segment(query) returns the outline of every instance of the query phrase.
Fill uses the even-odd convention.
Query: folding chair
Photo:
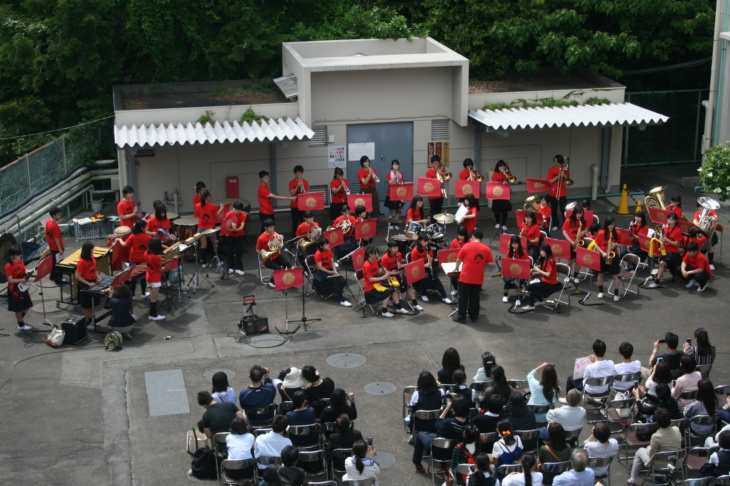
[[[273,419],[277,412],[278,406],[274,403],[258,409],[248,409],[245,411],[249,421],[250,428],[255,430],[261,428],[269,428],[273,422]],[[270,415],[270,418],[266,419],[261,419],[260,417],[265,417]]]
[[[338,486],[337,482],[332,480],[326,480],[328,481],[314,482],[309,481],[305,483],[308,486]]]
[[[583,387],[583,396],[582,394],[583,405],[587,413],[587,421],[589,412],[598,411],[600,414],[603,408],[605,408],[607,400],[611,395],[611,385],[613,377],[611,376],[606,376],[604,377],[594,377],[584,380]],[[606,386],[606,391],[601,393],[587,393],[586,390],[587,386],[600,387]],[[588,406],[591,404],[598,405],[596,406]]]
[[[284,401],[280,403],[279,408],[279,414],[284,415],[286,415],[286,413],[294,410],[293,402],[291,401]]]
[[[565,431],[565,434],[566,442],[575,443],[576,445],[579,441],[579,437],[582,430],[583,429],[575,429],[577,430],[569,431]]]
[[[681,450],[665,451],[656,453],[652,459],[648,474],[644,478],[641,484],[643,484],[650,476],[654,484],[659,484],[658,480],[664,482],[670,474],[682,471],[682,465],[677,469],[676,464],[683,464],[686,456],[686,450]]]
[[[417,390],[417,386],[406,386],[403,390],[402,413],[402,417],[405,429],[407,433],[410,433],[410,425],[405,420],[407,416],[411,414],[411,409],[410,402],[414,394]]]
[[[515,430],[514,433],[521,438],[523,445],[525,453],[537,453],[539,446],[537,438],[538,439],[540,432],[538,429],[534,429],[530,430]],[[527,443],[534,442],[534,447],[529,447]]]
[[[359,312],[362,311],[362,317],[365,318],[365,307],[369,307],[374,316],[377,314],[373,307],[373,305],[383,301],[382,300],[371,303],[368,303],[365,296],[366,296],[364,288],[363,279],[363,273],[362,269],[356,271],[356,278],[359,288],[359,292],[356,300],[358,304],[355,308],[355,312]],[[360,298],[361,294],[363,299],[361,303]]]
[[[320,478],[326,481],[329,477],[327,468],[325,451],[320,449],[321,450],[300,450],[299,457],[299,463],[305,471],[305,484],[309,483],[309,478]]]
[[[543,303],[543,307],[553,310],[560,315],[561,312],[561,305],[570,305],[570,294],[565,294],[566,284],[562,282],[570,275],[570,267],[564,263],[557,263],[558,282],[562,284],[561,289],[553,294],[558,293],[557,299],[546,299]],[[564,299],[564,295],[568,296]]]
[[[241,460],[224,459],[221,465],[222,471],[220,479],[222,483],[227,486],[254,486],[255,478],[255,469],[251,477],[238,479],[231,478],[226,471],[231,471],[242,470],[254,466],[255,462],[253,459]]]
[[[618,390],[614,387],[618,383],[626,384],[631,383],[631,387],[635,387],[641,378],[641,373],[642,372],[638,371],[633,373],[627,373],[619,375],[614,376],[611,384],[612,394],[615,394]]]
[[[214,446],[213,450],[214,452],[216,463],[216,471],[218,480],[220,481],[221,464],[222,460],[226,459],[227,455],[227,447],[226,438],[229,434],[229,432],[220,432],[215,434],[213,438]]]
[[[723,475],[716,478],[713,484],[713,486],[730,486],[730,475]]]
[[[712,364],[706,364],[702,365],[697,365],[695,369],[695,371],[699,371],[702,375],[703,378],[708,378],[712,367]]]
[[[304,450],[311,449],[316,450],[322,448],[321,437],[321,425],[318,423],[306,425],[290,426],[287,430],[288,435],[292,442],[301,442],[295,445]],[[295,437],[301,437],[301,441],[292,439]]]
[[[624,435],[623,443],[621,444],[620,451],[623,449],[625,455],[621,457],[619,452],[619,462],[626,461],[625,465],[629,470],[630,466],[630,462],[633,458],[633,454],[629,456],[629,449],[637,449],[641,447],[645,447],[649,445],[649,437],[645,440],[639,438],[639,435],[649,436],[658,430],[659,427],[657,423],[634,423],[629,425]]]
[[[535,415],[544,415],[554,407],[550,404],[548,405],[528,405]],[[537,422],[536,424],[538,428],[542,428],[547,426],[547,421]]]
[[[529,383],[525,380],[518,380],[520,379],[514,380],[508,379],[507,382],[508,384],[513,390],[521,392],[525,396],[529,390]]]
[[[330,464],[331,470],[330,477],[339,481],[344,474],[346,473],[346,469],[337,469],[335,466],[334,459],[342,459],[344,464],[345,460],[353,455],[351,448],[341,448],[330,451]]]
[[[719,447],[712,448],[700,447],[693,447],[688,449],[688,454],[684,464],[685,470],[685,476],[687,476],[689,471],[699,473],[702,467],[709,462],[709,459],[713,452],[719,450]]]
[[[611,466],[614,456],[609,457],[599,458],[589,458],[589,463],[588,467],[593,469],[598,468],[606,467],[606,475],[596,475],[595,478],[597,482],[605,478],[608,482],[608,486],[610,486],[611,482]]]
[[[342,486],[374,486],[375,482],[375,478],[366,478],[368,479],[354,480],[343,480],[342,482]]]
[[[414,441],[417,440],[417,436],[419,431],[418,426],[419,421],[436,421],[440,417],[442,410],[438,409],[439,410],[418,410],[413,413],[412,422],[413,420],[413,435]],[[428,458],[430,453],[431,452],[424,449],[423,458]]]
[[[539,470],[543,475],[543,484],[551,484],[554,477],[567,471],[571,469],[572,465],[570,461],[565,461],[561,462],[556,462],[542,463]]]
[[[435,478],[437,474],[444,473],[443,467],[448,467],[451,463],[454,448],[458,442],[458,440],[438,437],[432,440],[431,451],[429,458],[429,467],[428,469],[431,475],[433,486],[436,486],[436,482]],[[436,457],[436,456],[444,457],[442,459]],[[437,465],[439,468],[438,472],[436,469]]]
[[[606,406],[604,410],[604,415],[612,435],[618,435],[623,433],[632,421],[631,414],[631,409],[635,403],[635,398],[631,396],[631,398],[612,400],[606,403]],[[600,422],[600,420],[593,422],[594,423]]]
[[[480,433],[480,439],[482,450],[488,451],[492,450],[493,446],[500,438],[498,432],[492,432],[488,433]]]
[[[469,387],[476,392],[475,401],[477,403],[483,399],[483,396],[486,389],[493,383],[489,382],[472,382]]]
[[[639,287],[638,283],[634,284],[634,281],[638,272],[639,267],[641,264],[640,258],[636,255],[632,253],[627,253],[621,258],[620,267],[622,269],[619,274],[619,278],[623,281],[624,291],[622,297],[624,297],[629,293],[639,296]],[[623,268],[625,268],[624,263],[633,264],[637,269],[633,272],[624,271]],[[610,296],[612,289],[613,281],[610,282],[607,292]],[[636,289],[635,291],[630,288],[633,283]],[[625,280],[628,279],[628,282]]]
[[[273,271],[271,275],[269,275],[265,276],[263,272],[265,267],[264,267],[260,254],[257,253],[258,268],[258,272],[259,278],[262,284],[266,284],[273,281],[272,279]]]
[[[715,394],[717,398],[718,402],[718,404],[722,405],[726,403],[726,395],[730,393],[730,385],[723,385],[715,387]]]
[[[686,486],[710,486],[717,483],[712,482],[716,479],[713,477],[707,477],[703,478],[688,479],[678,482],[674,482],[677,486],[681,485]]]
[[[252,429],[251,433],[256,437],[260,436],[272,431],[272,429],[270,428],[259,428],[255,429]]]
[[[512,464],[506,465],[506,464],[498,467],[496,471],[499,475],[503,475],[505,476],[514,472],[519,473],[523,473],[523,468],[521,464]]]
[[[687,401],[685,403],[689,402],[690,401],[696,400],[698,391],[696,390],[689,390],[682,392],[678,398],[678,400],[683,400]]]
[[[704,441],[707,437],[714,436],[716,428],[716,421],[714,416],[704,415],[697,415],[690,418],[684,429],[685,431],[685,446],[690,448],[693,444],[693,440],[699,439],[703,442],[700,443],[704,444]],[[697,425],[703,425],[705,426],[712,425],[712,429],[706,434],[697,434],[692,431],[692,424]]]

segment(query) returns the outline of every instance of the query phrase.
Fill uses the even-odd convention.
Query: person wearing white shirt
[[[633,353],[633,346],[629,342],[624,342],[619,347],[619,352],[624,360],[620,363],[614,365],[614,372],[616,376],[632,373],[636,373],[641,371],[641,362],[638,360],[631,360]],[[626,391],[636,386],[637,382],[633,381],[631,382],[614,382],[613,387],[616,391]]]
[[[583,444],[583,448],[587,451],[589,458],[602,458],[615,457],[619,449],[619,445],[617,440],[610,437],[611,433],[609,426],[606,422],[599,422],[593,427],[592,434]],[[596,476],[599,477],[607,475],[609,466],[592,467]]]
[[[283,436],[289,425],[288,417],[282,415],[278,415],[274,417],[272,425],[272,431],[257,437],[254,446],[254,455],[256,458],[263,457],[281,457],[281,452],[284,447],[292,445],[291,439]],[[267,465],[257,464],[259,469],[266,469]]]
[[[580,431],[586,423],[586,410],[579,406],[582,398],[581,394],[576,388],[569,391],[566,397],[567,405],[547,411],[546,417],[548,424],[555,422],[560,423],[566,432]],[[540,430],[540,438],[544,441],[550,439],[546,428]],[[576,441],[572,438],[570,442]]]
[[[608,376],[614,376],[615,373],[613,361],[604,359],[606,348],[606,344],[602,340],[598,339],[592,345],[593,352],[589,357],[591,363],[585,368],[583,379],[573,380],[572,374],[568,379],[566,389],[568,391],[575,388],[582,390],[584,381],[590,378],[600,378]],[[598,394],[605,393],[608,389],[610,385],[600,386],[596,386],[586,385],[585,391],[589,394]]]

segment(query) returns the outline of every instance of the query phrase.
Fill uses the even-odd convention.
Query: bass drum
[[[413,240],[404,235],[399,234],[392,236],[392,240],[396,242],[398,246],[399,251],[404,258],[405,258],[409,248],[409,245]]]

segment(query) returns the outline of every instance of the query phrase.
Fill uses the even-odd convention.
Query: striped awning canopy
[[[178,123],[165,123],[145,125],[123,125],[114,127],[115,144],[120,148],[135,147],[153,147],[232,143],[270,142],[275,141],[311,139],[315,133],[298,116],[295,120],[290,118],[249,123],[234,121],[227,121],[202,124],[198,122]]]

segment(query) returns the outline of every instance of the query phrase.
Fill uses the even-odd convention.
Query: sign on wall
[[[346,167],[346,161],[345,146],[329,146],[328,149],[328,168],[332,169],[337,167],[344,168]]]
[[[434,155],[438,155],[441,159],[441,163],[443,167],[449,167],[449,162],[450,142],[428,142],[427,159],[427,166],[431,167],[430,166],[431,157]]]
[[[364,143],[350,143],[348,146],[348,161],[354,161],[359,162],[363,155],[368,157],[372,161],[375,157],[375,143],[371,142]]]

